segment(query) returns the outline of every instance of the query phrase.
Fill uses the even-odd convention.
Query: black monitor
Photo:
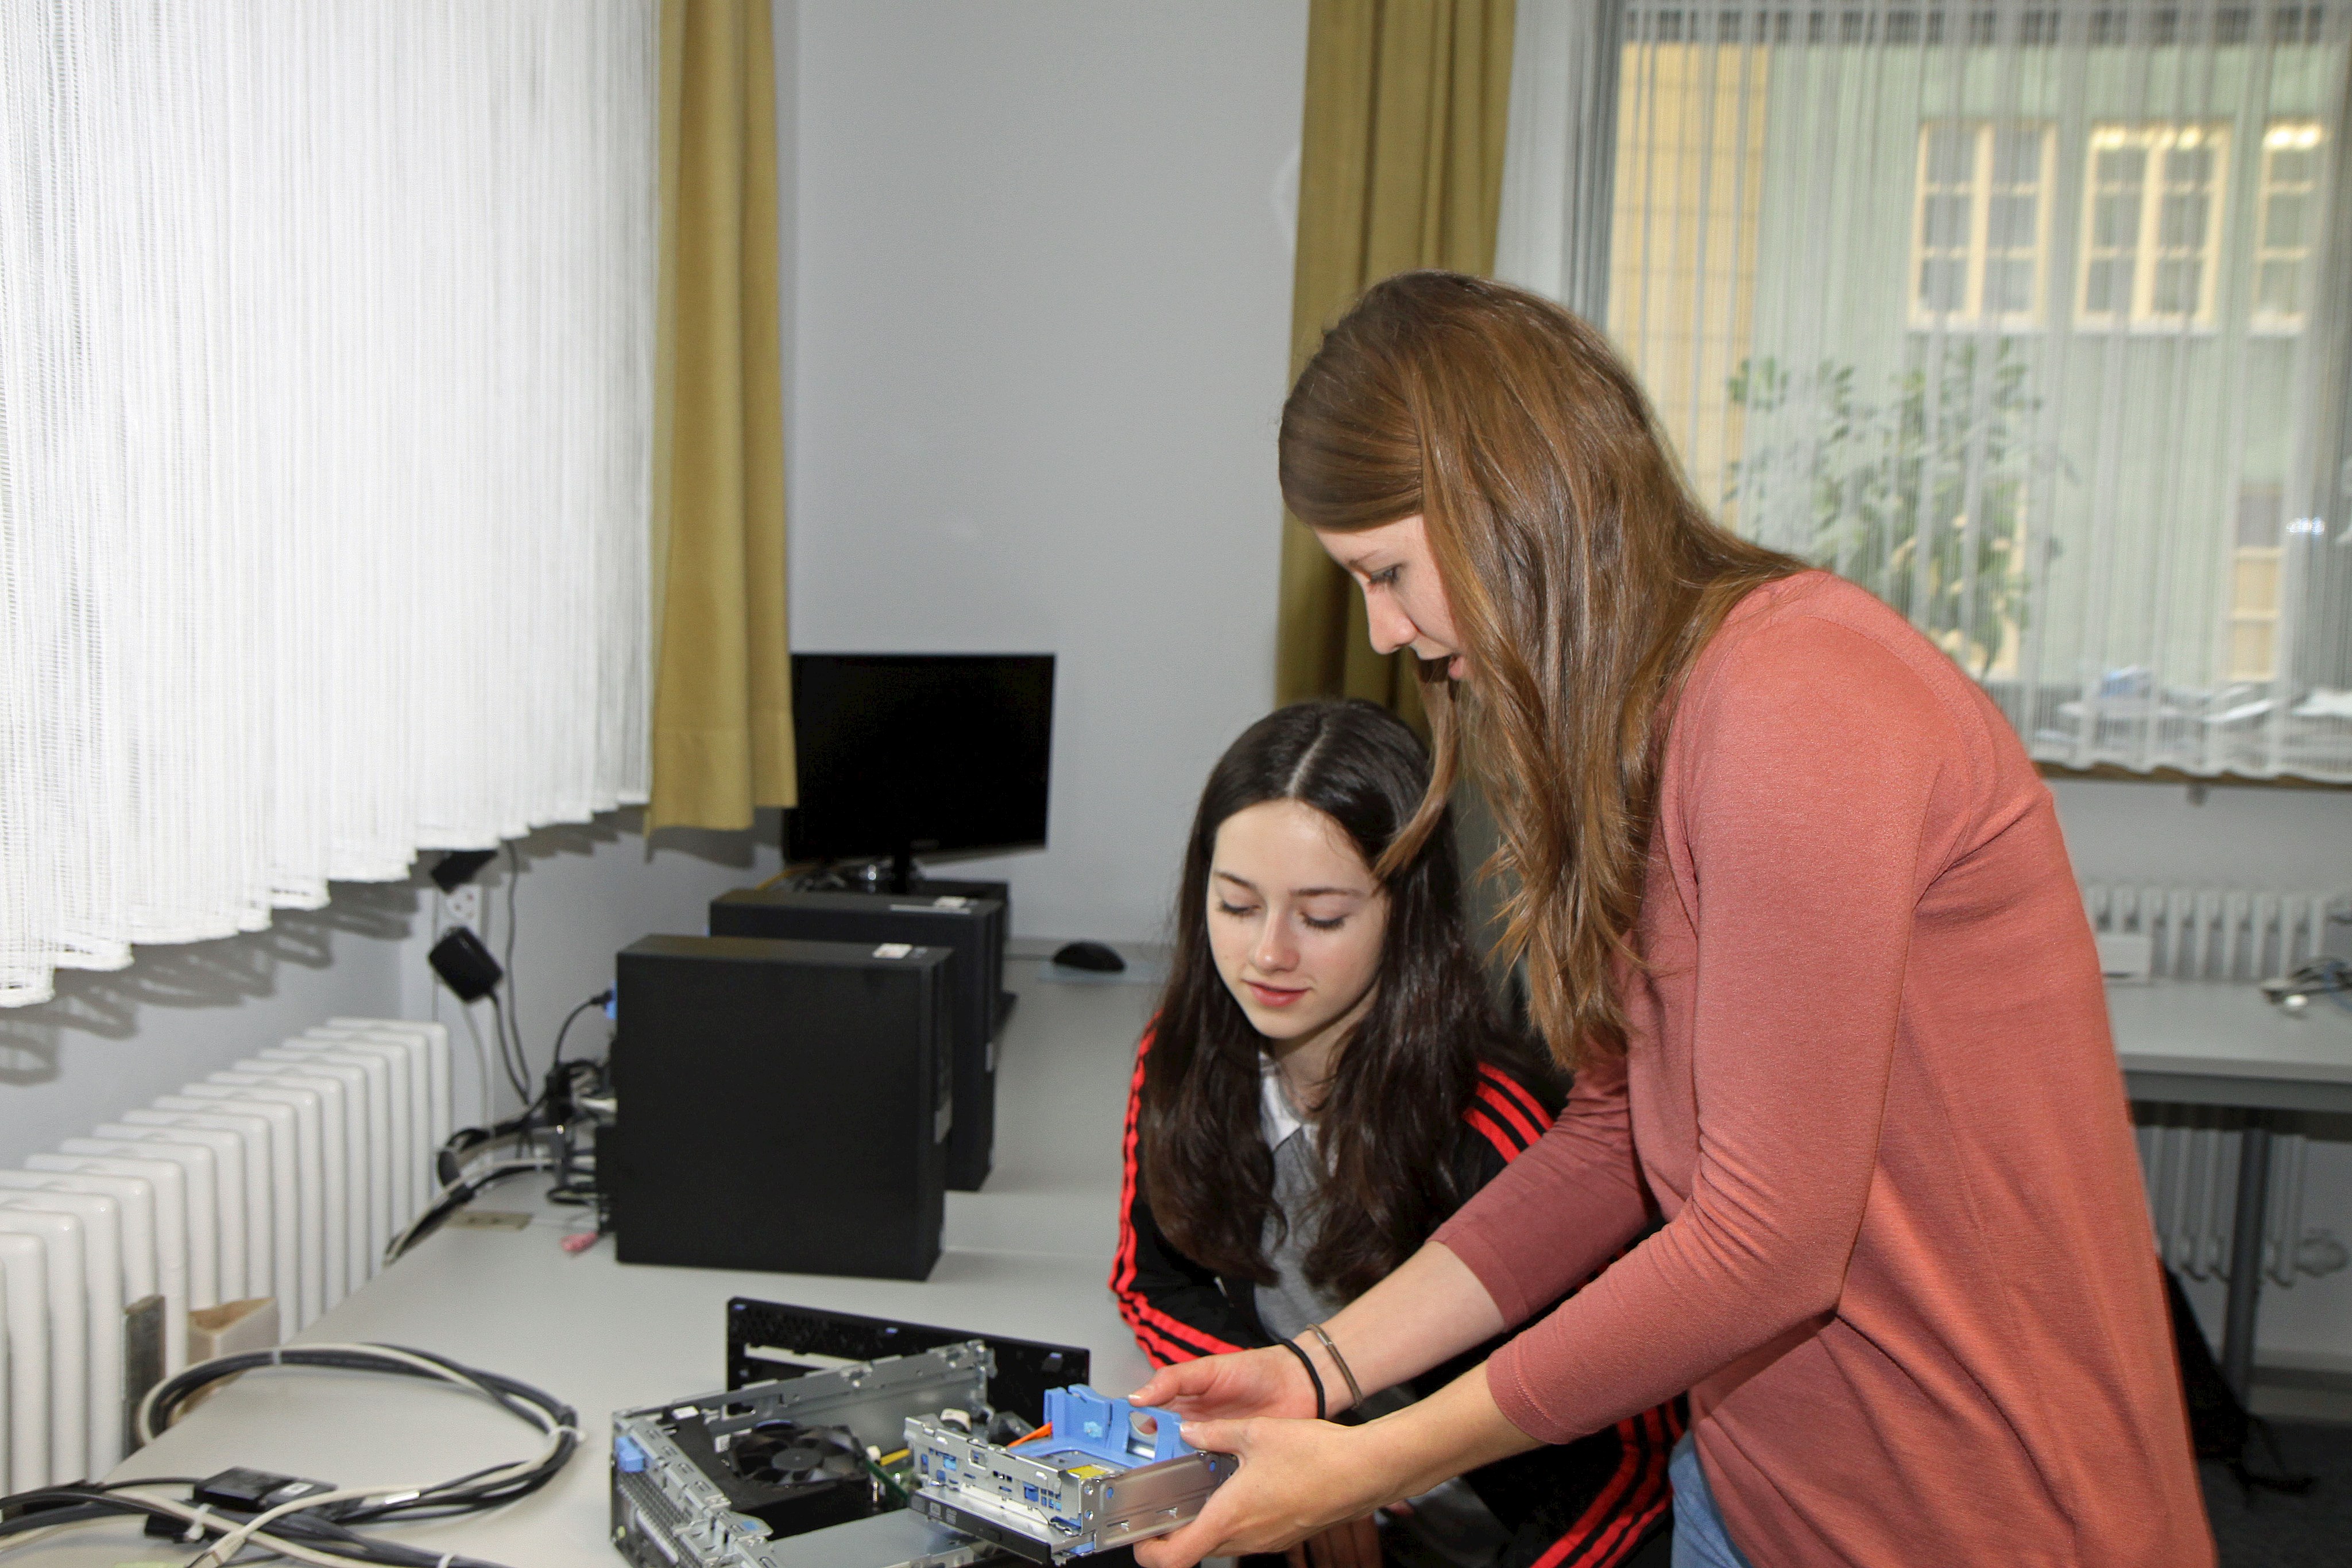
[[[785,851],[789,862],[891,857],[894,884],[904,888],[917,853],[972,852],[1045,845],[1055,656],[795,653],[793,658],[793,699],[799,805],[785,814]]]

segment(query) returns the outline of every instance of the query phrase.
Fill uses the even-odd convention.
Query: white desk
[[[1135,1040],[1156,993],[1142,986],[1082,987],[1034,983],[1034,964],[1012,963],[1007,977],[1023,998],[1002,1039],[995,1171],[982,1194],[948,1196],[947,1250],[928,1281],[911,1282],[621,1266],[608,1240],[576,1257],[558,1246],[582,1212],[543,1203],[544,1177],[520,1177],[478,1198],[476,1209],[529,1212],[524,1231],[445,1228],[298,1337],[300,1342],[383,1341],[432,1350],[540,1386],[578,1408],[584,1440],[566,1469],[542,1491],[499,1511],[396,1529],[397,1539],[528,1568],[621,1568],[606,1536],[610,1414],[723,1387],[726,1300],[738,1295],[1084,1346],[1093,1353],[1092,1380],[1111,1392],[1132,1388],[1148,1372],[1105,1287],[1114,1240],[1121,1122]],[[292,1370],[257,1372],[223,1389],[116,1474],[202,1476],[240,1464],[346,1484],[436,1480],[534,1452],[538,1441],[523,1423],[465,1395],[387,1377]],[[193,1550],[141,1539],[137,1524],[104,1522],[68,1531],[15,1553],[23,1563],[89,1564],[184,1561]]]
[[[734,1294],[1087,1346],[1098,1386],[1123,1392],[1146,1371],[1103,1286],[1115,1236],[1119,1124],[1135,1040],[1156,993],[1145,986],[1038,984],[1034,961],[1013,961],[1007,977],[1023,998],[1003,1038],[995,1173],[982,1194],[949,1196],[947,1254],[925,1283],[619,1266],[607,1241],[575,1258],[557,1246],[580,1212],[541,1203],[542,1178],[521,1178],[483,1197],[477,1208],[530,1212],[523,1232],[446,1228],[298,1337],[308,1342],[379,1340],[426,1348],[535,1384],[579,1408],[583,1448],[550,1488],[503,1511],[397,1530],[398,1539],[529,1568],[620,1568],[605,1536],[610,1413],[718,1388],[724,1383],[724,1302]],[[238,1463],[344,1483],[439,1479],[533,1451],[533,1435],[520,1423],[460,1394],[389,1379],[302,1371],[255,1374],[221,1391],[117,1475],[205,1475]],[[2161,985],[2111,988],[2110,1009],[2130,1092],[2137,1099],[2237,1105],[2254,1111],[2352,1110],[2352,1015],[2321,1003],[2300,1019],[2279,1013],[2248,986]],[[135,1523],[82,1526],[14,1552],[16,1562],[68,1568],[185,1560],[187,1552],[141,1539]],[[2233,1269],[2231,1343],[2252,1349],[2253,1267]],[[2249,1130],[2253,1182],[2242,1194],[2267,1185],[2267,1132]]]
[[[2129,1093],[2135,1100],[2238,1107],[2249,1114],[2242,1138],[2221,1358],[2223,1375],[2242,1398],[2251,1382],[2261,1279],[2260,1259],[2269,1183],[2271,1119],[2278,1113],[2312,1112],[2352,1113],[2352,1013],[2317,998],[2299,1015],[2272,1005],[2253,985],[2157,982],[2110,985],[2107,995],[2113,1029]]]

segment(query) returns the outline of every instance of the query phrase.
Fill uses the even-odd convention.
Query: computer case
[[[730,937],[649,936],[616,956],[617,1027],[611,1057],[620,1107],[610,1170],[599,1175],[611,1195],[618,1259],[625,1262],[923,1280],[939,1258],[947,1147],[953,1127],[954,1018],[947,947]]]
[[[995,880],[933,878],[926,875],[917,879],[916,890],[919,897],[959,896],[979,900],[992,900],[1003,905],[996,947],[1000,988],[996,1000],[995,1030],[1000,1034],[1018,998],[1014,992],[1001,987],[1001,973],[1005,949],[1013,924],[1010,882]]]
[[[995,1091],[995,1040],[1003,978],[1004,906],[1001,901],[929,892],[918,895],[838,892],[805,892],[778,887],[732,891],[712,901],[708,917],[712,936],[876,944],[899,942],[947,948],[954,954],[950,970],[955,1021],[955,1127],[949,1145],[946,1182],[950,1190],[978,1190],[992,1169]]]

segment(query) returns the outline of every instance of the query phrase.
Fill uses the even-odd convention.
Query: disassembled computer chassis
[[[1197,1515],[1210,1493],[1234,1472],[1238,1462],[1232,1455],[1194,1452],[1120,1468],[1097,1454],[1073,1456],[1083,1462],[1069,1469],[979,1439],[917,1416],[905,1422],[906,1442],[916,1465],[917,1490],[910,1495],[910,1508],[939,1522],[1034,1561],[1059,1563],[1166,1532]],[[1035,1451],[1050,1458],[1062,1444],[1047,1439]]]
[[[961,1568],[1009,1554],[1055,1564],[1171,1531],[1196,1515],[1210,1492],[1238,1468],[1231,1456],[1186,1451],[1163,1458],[1115,1458],[1125,1427],[1082,1455],[1066,1452],[1085,1440],[1041,1441],[1035,1458],[982,1440],[940,1419],[950,1410],[984,1427],[996,1355],[985,1341],[973,1339],[614,1415],[611,1539],[636,1568]],[[908,1448],[913,1481],[906,1510],[780,1537],[764,1521],[735,1510],[724,1490],[677,1443],[666,1424],[696,1417],[719,1448],[763,1422],[786,1419],[809,1427],[843,1427],[874,1453]],[[1082,1398],[1097,1409],[1123,1405],[1079,1388],[1048,1392],[1048,1408]],[[1081,1461],[1067,1469],[1043,1461],[1056,1455]],[[1170,1433],[1157,1451],[1184,1448]]]
[[[699,1415],[715,1438],[727,1438],[771,1419],[846,1427],[862,1444],[895,1451],[909,1416],[935,1416],[945,1408],[982,1409],[993,1357],[985,1343],[975,1339],[910,1355],[883,1358],[614,1415],[611,1539],[623,1554],[643,1568],[960,1568],[1000,1554],[983,1542],[945,1537],[907,1510],[795,1535],[773,1536],[763,1521],[735,1511],[725,1493],[677,1444],[662,1426],[663,1417]]]

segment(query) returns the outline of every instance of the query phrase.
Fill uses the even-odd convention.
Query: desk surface
[[[1105,1288],[1115,1233],[1121,1120],[1134,1044],[1155,992],[1144,987],[1034,984],[1034,965],[1013,962],[1007,978],[1023,995],[1001,1045],[996,1168],[983,1193],[949,1196],[946,1251],[928,1281],[874,1281],[619,1265],[608,1241],[575,1257],[558,1246],[581,1212],[544,1204],[542,1178],[521,1178],[477,1199],[476,1208],[529,1213],[522,1230],[444,1228],[299,1337],[303,1343],[383,1341],[434,1350],[541,1387],[579,1409],[584,1442],[566,1469],[542,1492],[491,1513],[390,1531],[401,1541],[528,1568],[621,1568],[606,1537],[610,1414],[723,1387],[726,1300],[738,1295],[1087,1346],[1098,1386],[1123,1392],[1148,1373]],[[118,1470],[117,1477],[205,1475],[241,1464],[347,1484],[439,1480],[535,1451],[537,1440],[523,1424],[465,1395],[394,1379],[313,1371],[259,1371],[226,1387]],[[79,1565],[184,1561],[191,1551],[141,1539],[136,1526],[105,1523],[70,1530],[11,1553],[17,1562]]]
[[[541,1493],[491,1514],[398,1529],[397,1539],[528,1568],[619,1568],[605,1534],[610,1413],[719,1388],[724,1382],[724,1301],[737,1294],[1088,1346],[1100,1387],[1131,1388],[1147,1371],[1103,1286],[1116,1231],[1119,1123],[1136,1038],[1155,995],[1150,987],[1036,984],[1034,962],[1014,961],[1007,978],[1023,995],[1002,1043],[996,1170],[983,1193],[949,1196],[946,1252],[929,1281],[907,1282],[620,1266],[607,1243],[573,1257],[557,1245],[579,1213],[544,1204],[539,1178],[523,1178],[478,1199],[477,1208],[528,1213],[523,1230],[444,1229],[299,1337],[306,1343],[377,1340],[425,1347],[535,1384],[578,1407],[585,1437],[571,1465]],[[521,1423],[455,1392],[349,1374],[257,1372],[224,1389],[116,1474],[201,1476],[239,1463],[348,1484],[436,1480],[525,1455],[537,1446]],[[2136,1097],[2296,1109],[2352,1109],[2352,1016],[2323,1003],[2298,1019],[2279,1012],[2249,986],[2156,984],[2109,989],[2118,1051]],[[62,1568],[184,1561],[187,1552],[142,1539],[135,1525],[103,1523],[68,1531],[13,1551],[15,1561]]]
[[[2107,994],[2115,1040],[2134,1099],[2294,1111],[2352,1112],[2352,1013],[2317,998],[2301,1015],[2284,1012],[2251,984],[2161,982],[2110,985]]]

